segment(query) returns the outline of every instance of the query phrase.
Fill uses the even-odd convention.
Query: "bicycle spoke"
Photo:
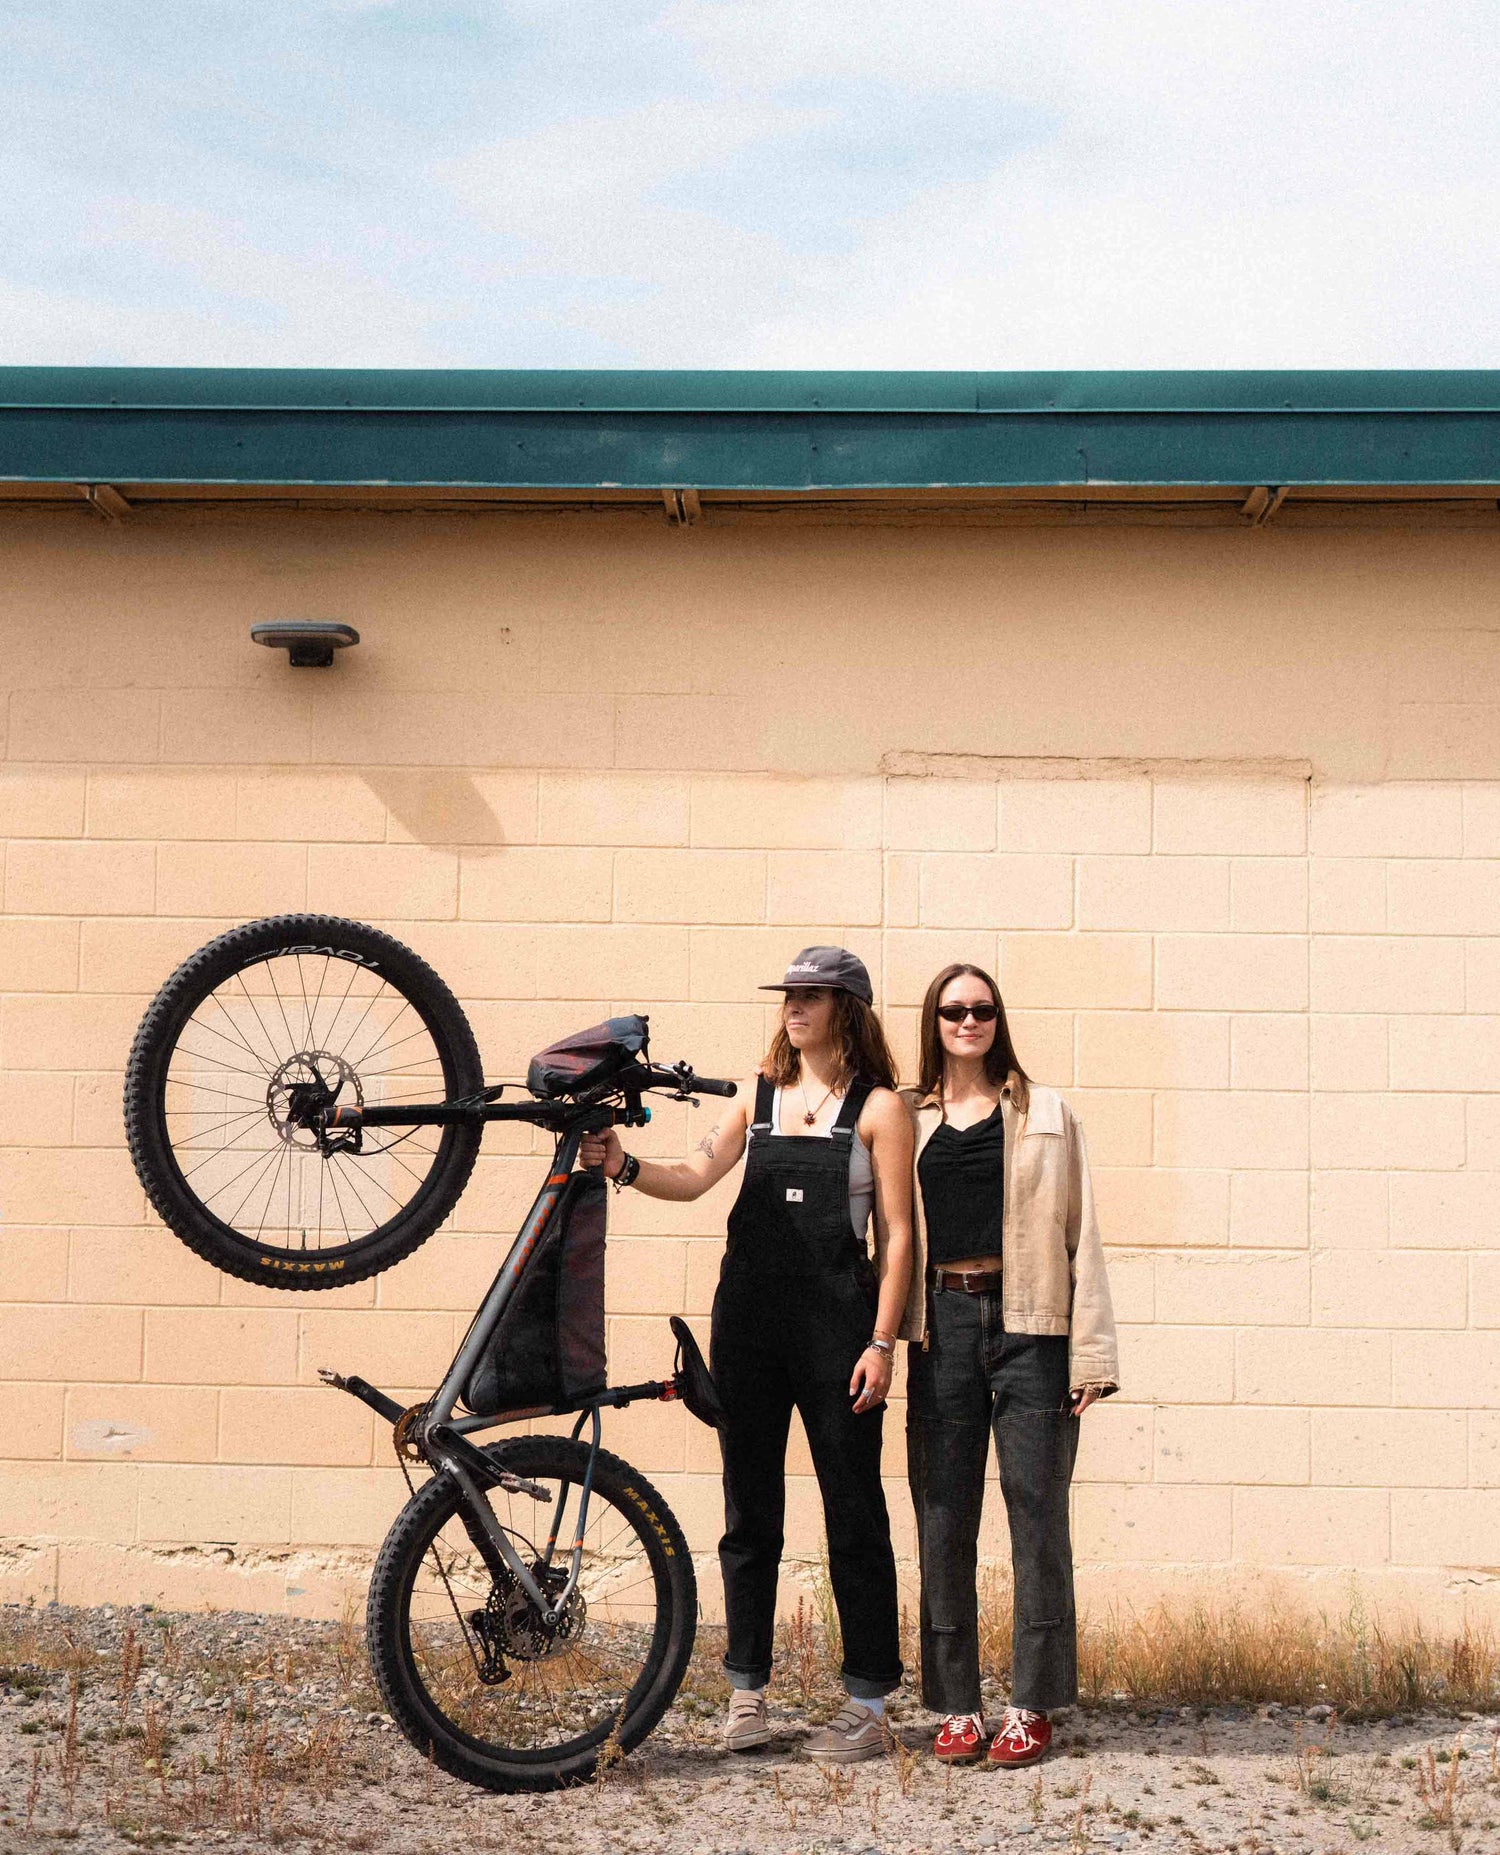
[[[316,1015],[321,1002],[330,964],[329,957],[325,954],[322,973],[320,977],[317,993],[314,999],[309,1021],[309,1041],[316,1044]]]
[[[237,1042],[255,1062],[262,1065],[263,1072],[268,1075],[272,1072],[270,1067],[265,1065],[264,1060],[253,1048],[245,1038],[227,1012],[216,990],[209,995],[209,999],[219,1011],[234,1034],[233,1041]],[[205,1024],[204,1028],[214,1028]]]
[[[246,1076],[258,1081],[264,1080],[264,1073],[245,1070],[235,1065],[227,1063],[211,1053],[192,1049],[180,1041],[177,1047],[179,1052],[216,1066],[230,1073]],[[188,1028],[212,1028],[198,1026],[196,1020],[191,1020]]]
[[[235,980],[252,1011],[272,1052],[274,1061],[280,1060],[276,1055],[276,1042],[267,1030],[253,997],[245,986],[242,974],[237,971],[234,975]]]
[[[339,1050],[332,1053],[343,1058],[350,1044],[358,1033],[374,1004],[388,988],[387,983],[382,979],[380,987],[372,996],[354,1027]]]
[[[302,997],[307,1025],[306,1034],[306,1043],[313,1046],[312,1014],[307,995],[305,976],[302,963],[302,957],[299,952],[295,957],[297,974]]]
[[[240,1212],[253,1193],[257,1181],[253,1181],[251,1186],[246,1192],[230,1218],[225,1221],[233,1227],[237,1226]],[[252,1166],[257,1163],[264,1165],[270,1158],[284,1155],[285,1149],[278,1146],[277,1148],[268,1150],[266,1154],[262,1156],[259,1162],[252,1162]],[[224,1191],[246,1172],[250,1171],[252,1167],[247,1166],[219,1191]],[[212,1198],[204,1202],[211,1203]],[[212,1196],[218,1196],[217,1192]]]
[[[358,1201],[371,1221],[370,1229],[378,1228],[381,1222],[370,1209],[358,1187],[356,1180],[351,1174],[346,1174],[345,1181],[349,1186],[353,1195]],[[345,1155],[337,1155],[332,1163],[336,1165],[345,1159]]]
[[[280,1155],[277,1166],[272,1176],[270,1187],[268,1191],[266,1207],[263,1211],[260,1222],[255,1233],[255,1239],[259,1241],[275,1190],[280,1174],[280,1169],[286,1158],[288,1149],[283,1145],[280,1150]]]
[[[404,1002],[402,1008],[377,1032],[377,1041],[363,1051],[357,1059],[350,1059],[356,1067],[366,1064],[383,1051],[398,1047],[427,1032],[425,1025],[399,1039],[393,1044],[383,1041],[410,1006]]]
[[[193,1090],[213,1095],[218,1099],[254,1103],[259,1111],[265,1112],[265,1098],[245,1095],[231,1091],[221,1085],[210,1083],[195,1082],[168,1074],[168,1089]]]
[[[264,969],[268,978],[287,1033],[289,1050],[296,1050],[298,1041],[293,1034],[279,988],[276,983],[273,961],[264,962]]]
[[[338,1189],[337,1176],[330,1163],[325,1169],[327,1179],[333,1190],[335,1201],[343,1227],[346,1243],[352,1240],[348,1220],[343,1208],[342,1199]]]

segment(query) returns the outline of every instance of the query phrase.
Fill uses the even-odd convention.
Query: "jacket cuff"
[[[1074,1357],[1070,1363],[1070,1385],[1072,1389],[1088,1387],[1106,1387],[1111,1391],[1119,1389],[1118,1368],[1111,1361],[1085,1355]]]

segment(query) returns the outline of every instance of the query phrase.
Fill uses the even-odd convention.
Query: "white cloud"
[[[1493,176],[1500,153],[1493,9],[1477,0],[1323,0],[1068,0],[902,0],[579,0],[565,12],[535,0],[478,8],[469,0],[324,0],[344,60],[327,115],[308,121],[307,89],[182,17],[180,66],[169,92],[112,56],[93,65],[89,108],[112,106],[107,200],[96,167],[71,162],[79,100],[38,64],[0,278],[0,358],[297,364],[1007,367],[1500,366]],[[244,56],[245,170],[219,113],[192,113],[195,61],[239,94],[230,56]],[[134,81],[160,118],[126,133]],[[58,152],[35,152],[50,107]]]

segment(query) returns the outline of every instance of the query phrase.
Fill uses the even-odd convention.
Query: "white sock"
[[[855,1703],[864,1707],[877,1718],[884,1717],[886,1705],[885,1696],[873,1698],[857,1698]]]

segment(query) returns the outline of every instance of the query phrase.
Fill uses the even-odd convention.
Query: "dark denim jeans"
[[[975,1295],[934,1288],[930,1294],[929,1348],[910,1348],[907,1437],[910,1483],[915,1507],[922,1582],[920,1618],[923,1702],[942,1714],[979,1712],[981,1704],[976,1595],[977,1545],[990,1433],[993,1428],[1010,1529],[1014,1588],[1012,1705],[1041,1712],[1072,1704],[1077,1696],[1077,1643],[1069,1517],[1069,1494],[1080,1424],[1069,1412],[1069,1347],[1067,1338],[1005,1333],[1000,1294]]]

